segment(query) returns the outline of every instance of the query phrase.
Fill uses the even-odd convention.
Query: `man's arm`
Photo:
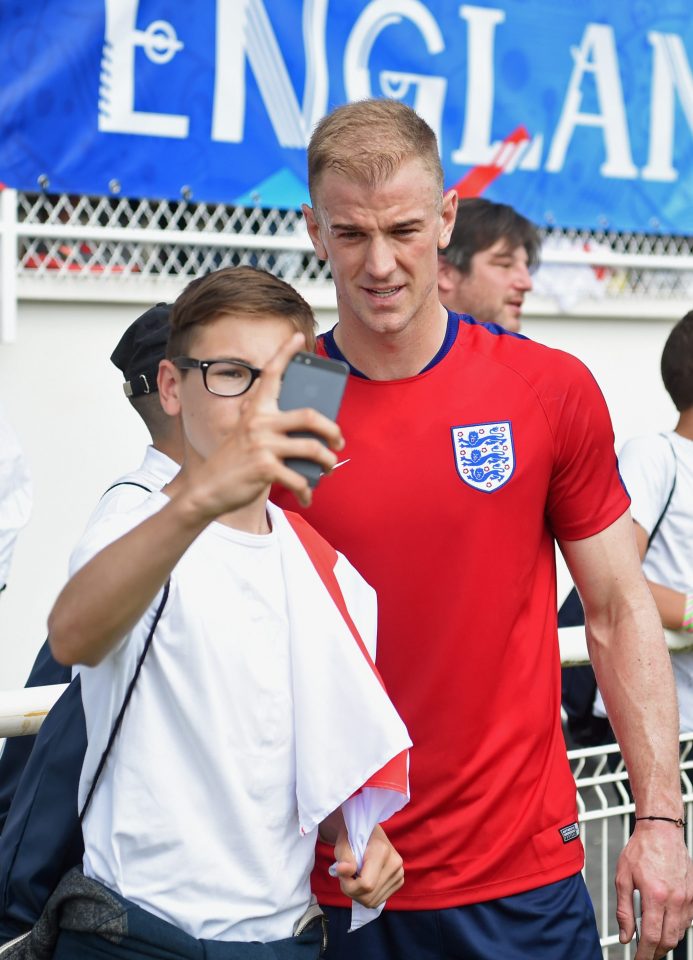
[[[678,733],[679,725],[676,692],[669,657],[657,611],[641,571],[631,517],[628,511],[604,531],[584,540],[559,543],[583,602],[589,652],[610,719],[626,762],[638,816],[655,816],[676,819],[683,817],[679,772]],[[622,943],[630,940],[634,933],[632,894],[635,887],[641,891],[643,908],[642,938],[635,960],[650,960],[664,956],[683,936],[693,916],[693,866],[686,850],[684,830],[667,821],[640,821],[620,858],[616,872],[617,914]]]

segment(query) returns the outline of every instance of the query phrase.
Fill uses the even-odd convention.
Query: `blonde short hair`
[[[414,158],[419,159],[434,178],[436,190],[443,196],[443,173],[435,134],[428,124],[409,106],[391,99],[368,99],[351,103],[337,108],[323,118],[316,126],[308,146],[308,184],[313,206],[316,199],[316,190],[323,172],[330,169],[357,183],[362,183],[372,188],[380,185],[394,175],[404,161]]]

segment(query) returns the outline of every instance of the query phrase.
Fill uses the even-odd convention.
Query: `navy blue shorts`
[[[582,875],[578,875],[523,893],[492,901],[455,908],[425,911],[384,911],[380,917],[354,933],[347,933],[350,920],[350,909],[323,907],[329,919],[327,960],[472,960],[603,960],[594,912]]]

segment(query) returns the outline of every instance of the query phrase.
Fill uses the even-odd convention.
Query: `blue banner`
[[[437,133],[448,187],[510,203],[540,225],[693,234],[693,19],[689,0],[584,0],[576,4],[545,0],[478,0],[470,4],[438,0],[160,0],[47,0],[40,4],[3,3],[0,9],[0,182],[25,190],[175,198],[289,208],[306,201],[305,148],[315,122],[335,105],[372,95],[403,99],[427,119]]]

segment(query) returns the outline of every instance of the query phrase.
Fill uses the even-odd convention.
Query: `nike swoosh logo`
[[[349,463],[351,458],[349,458],[345,460],[338,463],[334,466],[330,472],[332,472],[338,468],[348,463]],[[325,476],[324,470],[321,474],[321,476]]]

